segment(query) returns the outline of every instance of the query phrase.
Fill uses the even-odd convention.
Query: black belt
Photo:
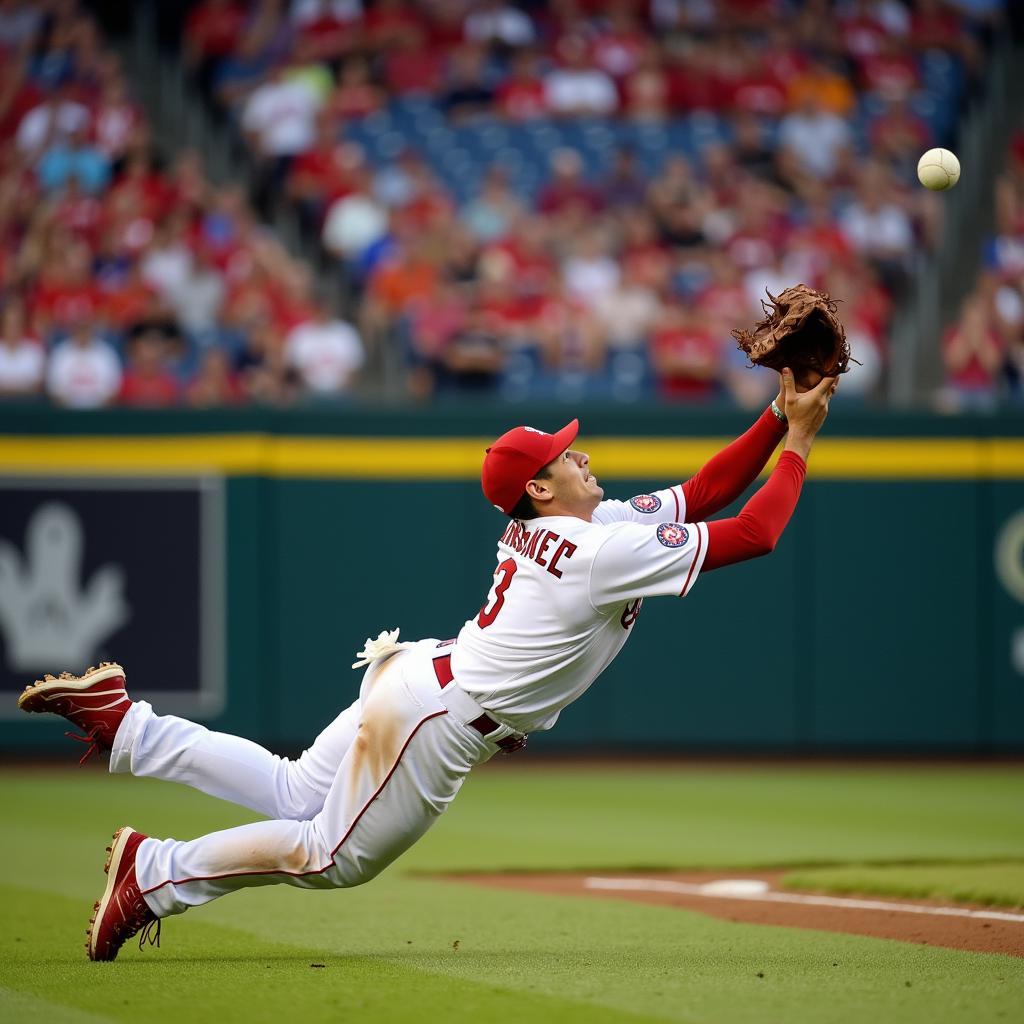
[[[439,684],[442,690],[451,683],[454,678],[451,666],[451,653],[433,659],[433,666]],[[490,734],[500,728],[500,724],[485,713],[467,724],[486,738]],[[495,742],[504,753],[513,753],[521,749],[526,745],[527,737],[523,736],[507,736]]]

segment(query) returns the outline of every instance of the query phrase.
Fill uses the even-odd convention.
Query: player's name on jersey
[[[509,523],[499,543],[532,560],[557,578],[562,578],[563,572],[557,565],[562,558],[570,559],[577,549],[577,545],[563,538],[552,530],[540,526],[528,531],[522,522],[514,520]]]

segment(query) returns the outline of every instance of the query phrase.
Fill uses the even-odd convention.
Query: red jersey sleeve
[[[797,504],[806,472],[806,464],[800,456],[790,451],[784,451],[769,479],[750,499],[736,517],[708,523],[708,549],[703,568],[709,570],[746,560],[771,552],[775,547]]]
[[[704,519],[730,504],[756,479],[786,432],[786,425],[768,408],[746,432],[709,460],[683,487],[685,499],[685,513],[687,520],[696,522]]]

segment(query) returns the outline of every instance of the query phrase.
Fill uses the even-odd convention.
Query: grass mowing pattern
[[[546,1021],[828,1024],[869,1019],[924,1024],[1013,1020],[1024,1003],[1024,961],[842,935],[733,924],[671,909],[488,890],[411,877],[406,870],[550,867],[840,862],[851,845],[860,859],[1020,856],[1019,829],[1011,811],[1023,777],[1021,771],[886,771],[665,769],[515,771],[504,768],[478,771],[450,812],[419,846],[380,879],[361,889],[326,893],[279,887],[242,892],[165,923],[162,950],[127,947],[114,965],[87,963],[82,946],[89,906],[102,890],[103,847],[119,824],[185,837],[252,819],[252,815],[175,786],[88,772],[9,772],[0,774],[5,813],[0,938],[0,1020],[176,1022],[331,1021],[475,1021],[496,1016]]]
[[[507,762],[476,772],[439,825],[402,861],[407,867],[435,871],[530,869],[757,867],[844,864],[872,861],[1024,860],[1024,769],[986,768],[780,766],[748,768],[681,765],[586,768],[526,767]]]

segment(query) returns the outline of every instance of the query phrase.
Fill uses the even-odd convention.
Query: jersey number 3
[[[517,569],[517,562],[510,557],[498,565],[494,575],[494,583],[488,595],[487,601],[478,614],[477,623],[481,629],[488,627],[494,622],[505,601],[505,594]]]

